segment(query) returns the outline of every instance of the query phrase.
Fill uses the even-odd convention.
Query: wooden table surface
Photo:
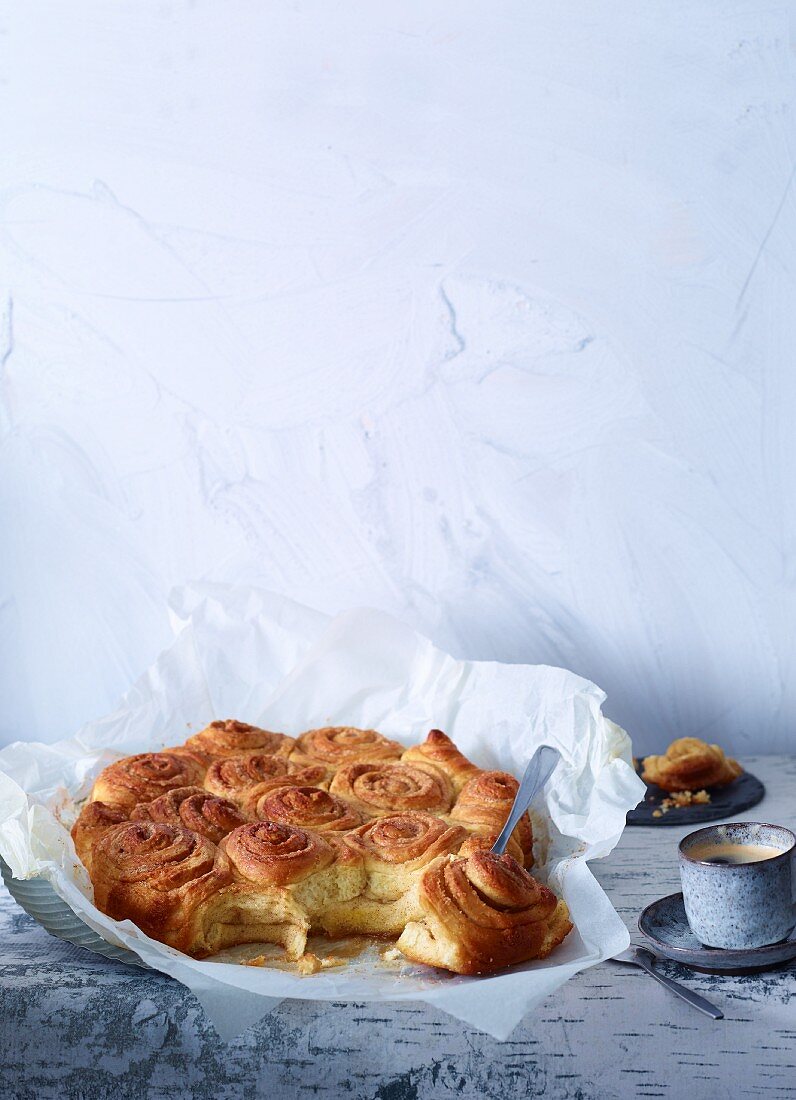
[[[726,1015],[717,1023],[689,1008],[637,969],[608,962],[585,971],[557,991],[503,1043],[419,1004],[365,1005],[289,1001],[228,1045],[221,1042],[193,996],[180,984],[162,975],[114,963],[46,935],[0,887],[0,1096],[21,1100],[104,1098],[146,1100],[178,1096],[226,1100],[243,1096],[356,1098],[400,1100],[545,1096],[575,1100],[635,1097],[699,1098],[796,1095],[796,964],[755,976],[725,977],[697,974],[667,962],[663,970],[715,1001]],[[613,855],[590,865],[637,940],[637,914],[650,901],[679,888],[675,846],[689,828],[628,828]],[[764,803],[740,817],[796,826],[796,758],[763,755],[742,761],[768,787]]]

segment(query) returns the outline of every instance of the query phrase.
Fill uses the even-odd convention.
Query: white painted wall
[[[165,597],[172,585],[193,577],[254,580],[327,610],[368,603],[397,613],[458,655],[567,664],[608,691],[607,712],[631,730],[641,752],[685,732],[712,737],[737,750],[792,748],[796,713],[796,469],[794,62],[785,3],[478,0],[346,2],[30,1],[5,7],[0,273],[9,295],[3,325],[0,587],[1,738],[56,738],[109,707],[170,636]]]

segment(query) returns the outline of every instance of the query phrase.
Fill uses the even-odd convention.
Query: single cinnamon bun
[[[326,769],[320,766],[304,769],[288,761],[285,757],[253,753],[240,756],[218,759],[211,764],[204,779],[204,787],[215,794],[243,804],[249,792],[257,788],[260,795],[283,786],[296,785],[312,786],[326,784]]]
[[[676,740],[670,744],[664,755],[651,755],[644,759],[642,777],[645,782],[656,785],[667,791],[698,790],[709,787],[724,786],[732,782],[744,771],[735,759],[727,757],[718,745],[707,743],[697,738],[685,737]]]
[[[376,731],[344,726],[311,729],[299,736],[290,758],[293,762],[302,765],[323,765],[332,770],[352,762],[397,760],[403,751],[401,745],[388,739]]]
[[[344,800],[319,788],[308,786],[286,786],[261,795],[254,806],[254,814],[258,819],[273,821],[319,832],[345,832],[362,824],[362,815]]]
[[[185,741],[185,749],[201,752],[212,760],[227,757],[234,757],[249,753],[256,753],[281,756],[288,756],[295,745],[295,740],[284,734],[267,730],[232,719],[212,721],[207,727]]]
[[[243,826],[229,835],[220,845],[220,851],[230,862],[233,875],[240,881],[250,884],[283,918],[293,923],[292,949],[303,951],[302,934],[305,940],[312,921],[322,922],[322,915],[327,908],[347,901],[360,893],[366,881],[362,859],[335,840],[328,841],[319,834],[271,821],[263,821]]]
[[[455,825],[449,825],[436,816],[424,812],[408,811],[374,819],[343,836],[343,842],[364,859],[369,874],[393,876],[413,874],[439,855],[454,852],[466,838],[465,830]]]
[[[572,928],[566,904],[558,900],[553,892],[533,879],[511,856],[477,851],[467,859],[453,858],[436,862],[423,873],[416,891],[421,918],[407,924],[396,946],[410,960],[468,975],[491,973],[517,963],[545,957],[563,940]]]
[[[216,796],[202,788],[188,786],[169,791],[151,802],[137,805],[131,815],[131,820],[145,820],[183,827],[198,833],[216,844],[232,830],[245,823],[247,819],[235,804],[228,800]]]
[[[453,787],[446,774],[429,763],[415,764],[366,762],[346,765],[338,770],[330,786],[331,793],[338,795],[367,816],[380,816],[398,811],[415,810],[433,813],[445,813],[450,809],[453,798]]]
[[[335,852],[331,845],[319,835],[294,827],[269,821],[262,821],[242,826],[227,837],[219,846],[228,858],[236,876],[258,885],[271,886],[286,886],[302,880],[330,866],[335,861]]]
[[[107,766],[96,779],[91,796],[91,801],[99,801],[131,811],[137,804],[151,801],[167,791],[186,786],[201,785],[204,774],[204,770],[200,763],[185,755],[168,752],[138,754],[123,758]]]
[[[195,956],[208,953],[204,927],[208,904],[232,879],[224,861],[218,862],[215,844],[195,832],[173,826],[145,821],[133,821],[106,832],[94,846],[92,868],[95,902],[102,911],[116,919],[132,919],[147,935]]]
[[[375,819],[344,835],[341,842],[363,859],[368,884],[362,894],[343,904],[328,907],[321,917],[321,923],[328,934],[337,935],[353,932],[369,932],[384,935],[396,935],[417,912],[411,889],[424,869],[436,859],[456,851],[467,834],[461,827],[448,825],[439,818],[427,813],[409,811]]]
[[[92,856],[94,846],[105,833],[128,821],[128,812],[120,807],[111,806],[101,801],[92,801],[84,804],[77,820],[70,831],[78,856],[90,874],[92,870]]]
[[[449,737],[442,730],[432,729],[423,743],[408,748],[401,756],[401,762],[415,764],[428,763],[445,773],[453,784],[454,793],[458,794],[465,782],[469,779],[478,774],[481,770],[464,756]]]
[[[505,823],[519,788],[519,782],[508,773],[499,771],[482,771],[464,784],[450,814],[450,820],[459,823],[474,832],[496,837]],[[519,845],[523,855],[522,862],[527,869],[533,865],[532,832],[530,818],[526,811],[518,823],[512,834]]]

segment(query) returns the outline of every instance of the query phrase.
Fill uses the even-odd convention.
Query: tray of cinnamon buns
[[[432,730],[423,742],[408,748],[374,730],[340,726],[312,729],[294,737],[230,719],[215,721],[177,746],[120,758],[100,771],[72,829],[76,852],[90,875],[96,906],[113,919],[133,921],[148,936],[200,960],[240,944],[277,944],[288,961],[303,958],[309,935],[368,935],[391,940],[404,959],[465,975],[489,974],[518,963],[547,957],[572,929],[566,903],[533,876],[533,828],[527,813],[516,827],[504,856],[489,851],[510,810],[519,783],[510,773],[484,769],[466,758],[444,731]]]

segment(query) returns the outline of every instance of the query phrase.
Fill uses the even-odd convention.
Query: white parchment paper
[[[455,660],[404,625],[382,613],[360,609],[331,618],[256,588],[203,585],[178,590],[171,598],[177,638],[127,694],[115,712],[83,728],[75,737],[52,745],[18,742],[0,751],[0,852],[18,879],[43,874],[76,914],[108,941],[129,948],[154,967],[186,984],[196,995],[222,1036],[231,1038],[287,998],[367,1002],[403,999],[424,1001],[502,1040],[526,1013],[577,972],[624,949],[630,941],[624,925],[589,870],[586,860],[606,855],[619,840],[627,811],[641,799],[645,788],[632,769],[629,736],[601,714],[602,692],[588,681],[559,668]],[[408,745],[422,740],[431,727],[443,728],[477,764],[521,774],[533,749],[543,741],[559,748],[563,758],[536,811],[550,821],[546,862],[533,871],[564,895],[577,928],[549,959],[486,978],[464,978],[421,967],[380,965],[372,959],[306,976],[268,968],[246,967],[219,958],[198,962],[147,937],[129,921],[113,921],[93,906],[90,881],[75,855],[68,828],[100,769],[120,756],[177,744],[215,718],[235,717],[294,735],[314,726],[345,724],[374,728]]]

